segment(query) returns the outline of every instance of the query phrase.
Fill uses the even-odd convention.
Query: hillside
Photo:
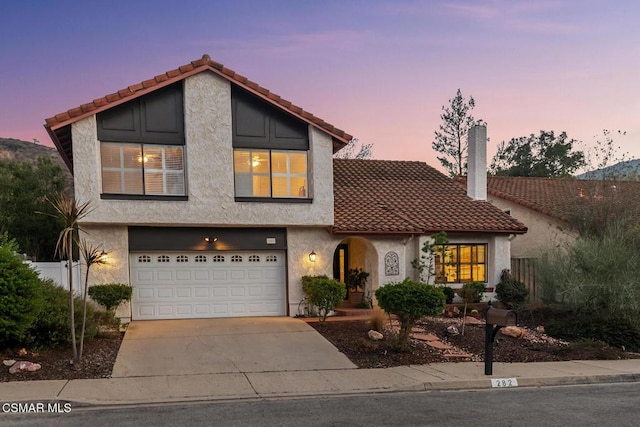
[[[31,162],[35,161],[38,157],[45,156],[49,157],[66,170],[68,169],[58,154],[57,150],[54,148],[42,145],[37,143],[20,140],[12,138],[0,138],[0,160],[9,160],[18,162],[22,162],[26,161]]]
[[[638,180],[640,177],[640,159],[635,159],[633,160],[623,161],[608,167],[586,172],[575,177],[579,179],[587,179],[591,180],[598,179],[603,179],[603,176],[609,179],[620,179],[627,180],[625,179]]]
[[[51,158],[53,162],[60,165],[67,178],[67,189],[69,194],[73,194],[73,180],[69,170],[55,148],[42,145],[37,143],[11,138],[4,138],[0,137],[0,161],[29,162],[35,163],[36,159],[43,156]]]

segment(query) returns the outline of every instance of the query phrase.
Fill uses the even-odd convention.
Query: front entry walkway
[[[113,371],[113,377],[129,377],[226,373],[302,371],[344,369],[356,368],[351,362],[323,337],[303,321],[287,317],[251,317],[242,318],[136,321],[130,323],[119,351]]]

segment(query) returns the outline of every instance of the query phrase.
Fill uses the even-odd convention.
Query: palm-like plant
[[[68,264],[67,272],[68,276],[69,292],[70,320],[70,327],[73,356],[73,362],[77,364],[80,360],[76,342],[73,282],[73,270],[72,268],[74,249],[79,246],[78,235],[81,230],[80,221],[92,211],[88,202],[78,204],[75,199],[67,197],[63,194],[58,194],[50,199],[46,198],[55,210],[56,214],[46,214],[57,218],[62,222],[63,226],[56,244],[56,254],[62,259],[66,259]]]
[[[89,272],[92,265],[106,264],[103,258],[103,254],[101,250],[88,244],[85,239],[81,239],[79,245],[80,254],[85,262],[86,267],[83,294],[83,315],[80,338],[79,344],[80,346],[78,354],[78,361],[82,361],[84,339],[86,324],[88,293],[88,288]]]

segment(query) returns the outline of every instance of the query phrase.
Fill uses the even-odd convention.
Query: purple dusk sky
[[[419,160],[438,165],[430,145],[441,121],[441,109],[460,87],[465,98],[472,94],[477,103],[473,115],[488,122],[489,156],[493,155],[499,142],[545,130],[563,131],[590,147],[603,129],[624,130],[628,134],[615,140],[630,157],[640,158],[640,3],[635,0],[602,1],[588,0],[400,1],[320,0],[184,0],[179,2],[162,0],[56,1],[4,1],[0,7],[0,136],[51,143],[42,125],[46,118],[200,58],[203,53],[367,143],[374,143],[374,158]]]

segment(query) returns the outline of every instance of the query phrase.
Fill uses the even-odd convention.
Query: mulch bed
[[[460,361],[446,359],[441,351],[436,350],[417,340],[410,340],[410,350],[403,352],[395,349],[395,337],[392,331],[388,329],[384,331],[384,338],[380,341],[371,341],[366,334],[371,329],[367,321],[329,321],[323,325],[316,323],[309,323],[360,368],[380,368],[416,364],[451,361]],[[583,343],[567,343],[552,339],[530,330],[527,338],[513,338],[499,333],[494,343],[493,352],[495,362],[533,362],[579,360],[617,359],[640,358],[639,354],[625,352],[602,343],[587,342]],[[424,319],[417,325],[426,329],[428,333],[438,336],[442,342],[449,344],[471,355],[473,361],[484,361],[485,331],[484,326],[466,326],[464,335],[449,336],[446,332],[446,328],[453,323],[459,325],[458,320],[442,319]]]
[[[26,355],[22,356],[18,354],[19,348],[1,353],[2,360],[12,359],[18,361],[26,360],[35,363],[41,364],[42,368],[34,372],[24,372],[9,374],[9,367],[0,364],[0,382],[34,380],[84,379],[89,378],[106,378],[111,376],[116,357],[122,340],[123,334],[114,335],[101,337],[85,341],[82,361],[78,366],[71,363],[73,356],[71,345],[61,345],[51,348],[28,351]]]
[[[442,352],[428,346],[423,342],[411,339],[408,351],[399,351],[395,345],[396,341],[393,331],[387,328],[381,341],[373,341],[368,338],[369,323],[363,320],[329,322],[323,325],[316,323],[309,323],[360,368],[379,368],[450,361],[444,357]],[[39,371],[8,374],[8,367],[0,365],[0,382],[34,380],[80,379],[87,378],[109,378],[124,334],[101,337],[85,342],[83,361],[78,365],[71,364],[72,352],[70,345],[30,351],[24,356],[18,356],[18,349],[0,354],[3,359],[26,360],[43,365]],[[563,343],[530,330],[526,338],[514,338],[498,334],[494,346],[494,362],[528,362],[640,358],[639,354],[625,352],[602,343]],[[459,350],[471,354],[474,361],[484,361],[484,326],[466,326],[464,335],[449,336],[445,329],[452,324],[460,324],[458,319],[423,319],[417,325]]]

